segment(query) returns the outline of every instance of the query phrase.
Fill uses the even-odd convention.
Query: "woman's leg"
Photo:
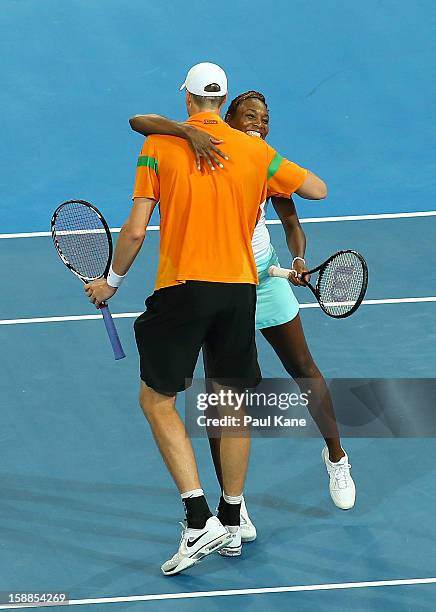
[[[329,391],[322,375],[315,363],[308,348],[299,314],[294,319],[284,324],[262,329],[261,332],[277,354],[286,370],[297,381],[302,392],[306,392],[311,389],[311,401],[309,405],[309,411],[325,440],[329,453],[329,457],[332,462],[338,462],[345,454],[341,446],[335,415]]]

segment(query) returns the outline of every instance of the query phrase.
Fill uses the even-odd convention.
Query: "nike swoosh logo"
[[[197,543],[204,535],[207,535],[204,533],[195,539],[188,539],[187,542],[187,547],[191,547]]]

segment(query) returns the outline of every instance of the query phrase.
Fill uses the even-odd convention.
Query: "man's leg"
[[[181,493],[200,488],[197,468],[191,443],[186,434],[185,428],[175,408],[176,393],[185,388],[185,380],[192,376],[208,323],[207,307],[203,318],[197,315],[192,305],[195,300],[195,288],[191,283],[160,289],[146,300],[147,311],[136,320],[134,327],[140,360],[141,374],[140,405],[150,424],[154,436],[163,458]]]
[[[197,466],[191,442],[187,436],[185,427],[175,407],[175,396],[167,396],[154,391],[141,380],[140,397],[140,405],[149,423],[162,456],[181,494],[187,491],[201,489],[198,473]]]
[[[185,427],[175,408],[175,396],[169,396],[158,393],[141,381],[140,396],[140,405],[149,423],[162,456],[181,494],[182,500],[185,506],[187,525],[184,530],[179,549],[173,557],[162,565],[162,570],[165,575],[171,575],[176,574],[190,567],[207,555],[229,544],[233,537],[223,526],[216,517],[212,517],[199,482],[198,472],[192,445],[186,434]]]
[[[226,306],[209,329],[205,345],[208,376],[212,378],[214,388],[218,387],[217,392],[224,391],[223,397],[228,397],[226,391],[239,392],[257,385],[261,378],[255,342],[255,317],[256,289],[254,285],[234,284],[223,288],[223,302]],[[240,512],[243,499],[243,490],[248,463],[250,446],[249,432],[243,423],[244,410],[235,410],[235,405],[225,404],[222,399],[218,407],[219,416],[239,420],[239,424],[223,427],[221,432],[217,432],[220,436],[220,442],[211,444],[215,466],[222,484],[222,495],[218,509],[218,518],[236,535],[230,547],[221,550],[220,554],[239,555],[241,548]],[[219,461],[216,455],[219,448]]]
[[[207,426],[208,438],[216,475],[220,486],[222,496],[224,491],[221,462],[221,449],[222,427]],[[242,498],[240,516],[241,538],[242,542],[250,542],[256,539],[257,535],[256,529],[248,513],[245,503],[244,495]],[[210,379],[210,367],[207,348],[203,346],[203,360],[206,379],[206,390],[208,394],[214,392],[214,387]],[[206,414],[208,418],[215,419],[219,416],[216,406],[208,406]],[[248,454],[249,448],[242,452]],[[243,434],[248,436],[249,431]],[[221,499],[221,506],[224,504]]]
[[[156,392],[141,381],[140,400],[141,407],[150,425],[154,437],[164,461],[180,492],[185,508],[187,526],[194,529],[203,529],[206,522],[212,515],[200,484],[196,462],[191,442],[187,435],[185,427],[175,407],[175,396],[169,396]]]
[[[219,427],[212,427],[208,425],[206,428],[207,429],[209,445],[217,479],[222,491],[223,488],[221,461],[220,456],[221,432]],[[209,394],[215,391],[211,380],[210,366],[207,347],[203,345],[203,361],[206,383],[206,392]],[[215,419],[219,417],[216,406],[211,406],[209,405],[206,412],[206,416],[211,419]]]
[[[242,495],[248,464],[250,448],[250,440],[249,429],[241,424],[234,428],[226,427],[224,431],[221,427],[208,427],[208,437],[216,475],[223,492],[230,496],[237,496]],[[214,364],[207,347],[203,347],[203,357],[206,379],[206,393],[217,393],[221,390],[225,392],[228,388],[223,386],[212,380]],[[243,419],[243,411],[235,412],[234,408],[222,406],[216,407],[209,406],[207,410],[207,416],[211,418],[238,416]],[[241,392],[241,390],[230,389],[230,391]]]
[[[220,403],[218,407],[218,414],[220,418],[227,417],[227,426],[222,427],[217,433],[220,437],[218,446],[220,474],[222,481],[222,492],[218,507],[218,518],[235,537],[229,546],[223,548],[218,552],[225,556],[237,556],[241,554],[242,544],[242,528],[243,522],[241,514],[241,508],[243,501],[243,490],[248,466],[250,447],[250,432],[248,427],[244,425],[245,410],[241,406],[237,412],[232,405],[231,407]],[[238,419],[234,425],[229,425],[232,419]],[[224,389],[226,391],[233,391],[233,389]],[[242,392],[238,388],[237,392]]]
[[[219,447],[221,473],[223,485],[223,492],[228,496],[237,497],[242,495],[248,466],[250,447],[250,432],[242,423],[233,428],[228,426],[222,432]],[[226,414],[235,416],[235,411],[219,410],[220,416]],[[244,415],[243,410],[238,410],[238,417],[242,420]]]
[[[163,458],[181,493],[187,516],[187,526],[176,555],[162,566],[164,574],[173,574],[185,569],[206,555],[232,542],[234,538],[216,517],[212,517],[199,484],[198,473],[193,451],[184,426],[176,412],[174,396],[177,391],[185,388],[186,380],[192,378],[199,352],[211,328],[211,322],[219,324],[219,320],[228,318],[228,308],[234,311],[234,305],[240,304],[231,287],[216,283],[190,281],[182,285],[161,289],[146,301],[147,311],[135,321],[135,331],[141,366],[141,381],[148,381],[141,386],[141,406],[149,422]],[[248,348],[255,352],[254,339],[254,327],[248,323]],[[225,338],[230,351],[234,352],[232,333],[227,333]],[[235,360],[238,366],[246,357],[245,345]],[[222,325],[215,337],[217,343],[223,346]],[[257,366],[256,356],[250,352],[248,360]],[[245,312],[241,319],[247,326],[247,317]],[[224,361],[227,369],[230,365],[225,354]],[[242,325],[234,325],[238,331]],[[254,323],[254,308],[251,316]],[[236,503],[233,499],[228,503]]]

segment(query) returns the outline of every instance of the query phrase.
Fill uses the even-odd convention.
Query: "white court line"
[[[360,215],[326,217],[304,218],[300,219],[300,223],[321,223],[328,222],[351,221],[389,219],[424,217],[429,217],[436,216],[436,211],[423,211],[421,212],[391,213]],[[16,233],[10,233],[0,234],[0,239],[26,238],[41,237],[47,237],[51,236],[51,231],[44,231],[40,232]],[[281,224],[281,220],[268,220],[265,222],[269,225]],[[147,231],[159,231],[159,226],[148,226]],[[120,233],[120,227],[110,228],[111,233]]]
[[[372,300],[363,300],[361,305],[395,304],[406,303],[417,303],[432,302],[436,302],[436,296],[431,296],[427,297],[421,297],[399,298]],[[304,309],[307,308],[315,308],[319,307],[319,303],[315,302],[313,303],[304,303],[300,304],[300,308]],[[344,304],[348,304],[345,301]],[[339,305],[341,303],[336,303]]]
[[[43,231],[39,232],[19,233],[0,234],[0,239],[28,238],[43,237],[51,237],[52,235],[51,231]],[[147,231],[157,231],[161,228],[158,226],[148,226]],[[110,228],[110,233],[119,233],[121,228]],[[101,229],[101,233],[105,232]]]
[[[12,325],[36,323],[48,323],[70,321],[93,320],[102,319],[102,314],[96,314],[94,315],[78,315],[66,316],[44,317],[35,318],[17,319],[10,319],[0,320],[0,325]],[[117,314],[111,313],[112,318],[129,318],[138,317],[142,312],[136,313],[119,313]]]
[[[425,578],[421,579],[406,579],[340,583],[273,587],[242,589],[237,589],[217,591],[171,593],[145,595],[69,600],[68,604],[63,605],[82,605],[112,603],[123,603],[143,601],[171,600],[244,595],[254,595],[275,593],[306,592],[333,590],[340,590],[358,588],[365,588],[395,586],[404,586],[434,584],[436,583],[436,578]],[[58,604],[17,604],[15,605],[1,605],[0,610],[23,608],[48,607],[61,606]]]
[[[320,223],[327,222],[350,221],[370,220],[389,219],[424,217],[429,217],[436,216],[436,211],[425,211],[423,212],[393,213],[358,215],[340,216],[324,217],[306,218],[300,219],[300,223]],[[267,220],[266,223],[272,225],[281,224],[281,220]]]
[[[93,315],[80,315],[62,316],[16,319],[8,319],[0,320],[0,325],[13,325],[37,323],[48,323],[69,321],[94,320],[103,318],[101,314]],[[417,303],[436,302],[436,296],[420,297],[399,298],[372,300],[363,300],[362,305],[375,305],[390,304],[413,303]],[[113,318],[134,318],[139,316],[143,312],[128,312],[124,313],[111,313]],[[304,303],[300,304],[300,309],[319,308],[317,301],[312,303]]]

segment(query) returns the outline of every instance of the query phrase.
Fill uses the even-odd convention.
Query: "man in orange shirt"
[[[314,188],[325,189],[324,183],[314,175],[282,157],[261,139],[254,139],[229,127],[218,115],[226,100],[227,80],[222,68],[205,62],[190,69],[184,84],[190,124],[206,131],[222,142],[222,148],[228,159],[225,167],[217,173],[208,168],[199,170],[187,142],[173,136],[150,136],[144,144],[139,158],[131,212],[118,237],[113,264],[108,277],[84,287],[91,301],[97,305],[113,296],[142,246],[146,228],[155,205],[159,201],[161,230],[160,255],[155,291],[146,301],[147,311],[135,321],[135,333],[140,359],[141,380],[140,403],[164,460],[181,494],[186,514],[186,525],[177,553],[161,567],[165,575],[178,573],[212,552],[221,549],[232,555],[239,554],[241,549],[239,515],[249,450],[249,437],[223,437],[220,448],[223,479],[223,494],[217,518],[212,516],[201,488],[194,453],[183,423],[175,408],[176,393],[184,390],[192,377],[201,347],[205,347],[210,357],[212,378],[237,391],[254,386],[261,380],[255,343],[255,287],[258,281],[251,240],[261,204],[270,195],[290,196],[294,191]]]

